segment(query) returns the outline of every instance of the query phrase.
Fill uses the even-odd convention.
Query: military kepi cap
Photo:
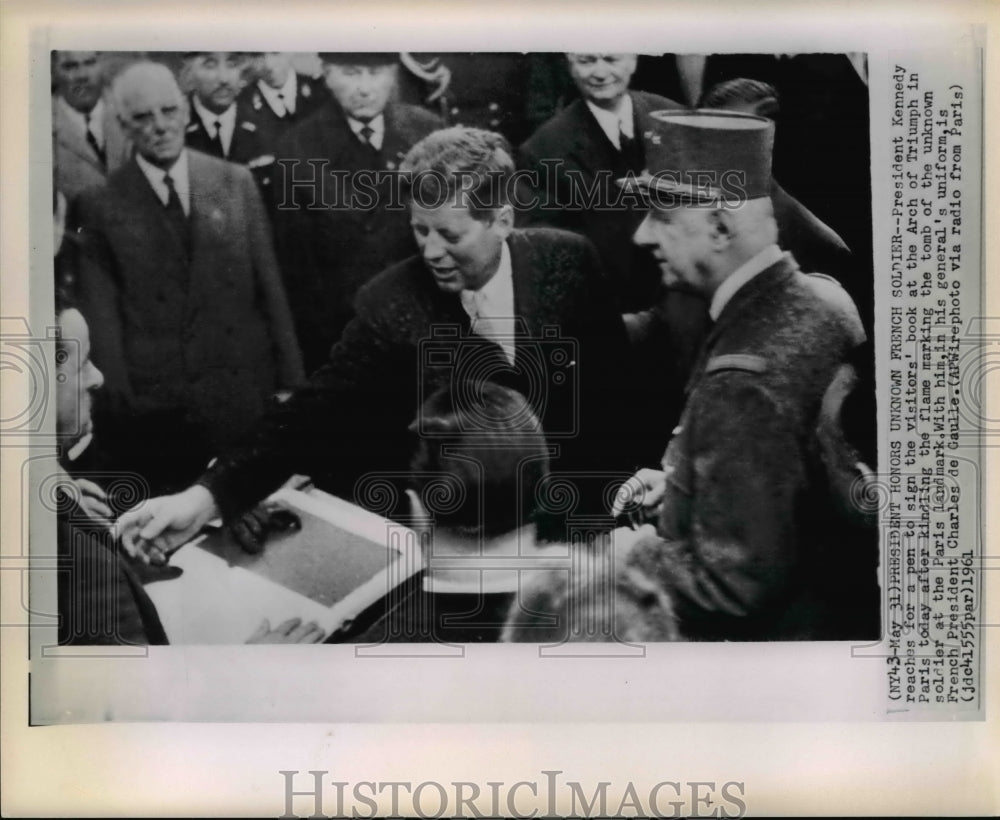
[[[339,65],[380,66],[394,64],[399,61],[399,53],[393,52],[318,52],[321,62]]]
[[[770,192],[774,123],[766,118],[735,112],[704,109],[691,111],[668,110],[653,112],[651,126],[642,133],[647,167],[639,176],[619,180],[619,184],[639,190],[651,200],[709,202],[721,200],[731,203],[768,196]]]

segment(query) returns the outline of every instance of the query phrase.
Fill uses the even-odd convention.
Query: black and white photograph
[[[173,21],[166,36],[152,36],[128,13],[102,31],[61,20],[26,28],[24,185],[23,256],[4,240],[4,260],[23,260],[24,307],[3,311],[4,414],[4,482],[20,488],[4,538],[6,658],[16,628],[29,732],[136,731],[246,731],[338,727],[337,749],[251,770],[267,816],[347,816],[744,816],[784,805],[754,794],[780,782],[765,760],[721,770],[705,755],[723,721],[837,726],[986,729],[987,485],[981,457],[997,427],[985,408],[998,330],[984,299],[984,32],[958,17],[940,32],[913,24],[913,35],[799,23],[798,33],[716,32],[701,19],[659,36],[638,21],[666,19],[648,7],[607,34],[560,38],[462,31],[456,8],[447,39],[393,23],[374,33],[360,8],[315,10],[316,20],[344,23],[324,37],[299,6],[270,35],[259,18],[245,33]],[[623,764],[604,773],[596,748],[577,769],[553,752],[583,744],[582,724],[672,725],[702,720],[705,775],[672,751],[673,772]],[[522,750],[494,774],[431,767],[470,746],[460,738],[479,722]],[[394,750],[439,727],[420,766],[385,769],[369,727],[398,725]],[[986,805],[985,769],[973,768],[959,813]],[[534,751],[512,729],[551,727]],[[278,752],[237,741],[233,759]],[[164,752],[180,773],[185,741]],[[190,812],[176,795],[156,811]]]
[[[852,203],[870,200],[866,54],[641,55],[626,53],[133,53],[53,50],[53,206],[64,219],[54,267],[68,379],[78,417],[64,418],[68,492],[60,486],[60,644],[216,643],[222,640],[484,641],[877,640],[880,632],[877,519],[863,504],[877,470],[872,323],[871,217]],[[417,558],[419,578],[396,563]],[[269,494],[291,481],[284,500]]]

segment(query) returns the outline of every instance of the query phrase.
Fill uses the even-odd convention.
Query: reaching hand
[[[319,643],[326,635],[313,620],[303,625],[300,618],[293,618],[284,622],[272,631],[268,620],[264,619],[257,631],[245,642],[251,644],[306,643]]]
[[[149,499],[120,517],[116,525],[116,534],[129,554],[146,563],[165,564],[170,553],[197,535],[207,522],[219,514],[212,494],[202,485],[194,485],[181,493]]]
[[[78,477],[73,480],[79,492],[79,505],[91,518],[106,524],[113,518],[113,513],[108,504],[107,494],[101,487],[93,482],[83,478]]]
[[[624,513],[637,514],[642,521],[655,518],[666,489],[666,474],[661,470],[642,468],[619,488],[611,513],[616,518]]]

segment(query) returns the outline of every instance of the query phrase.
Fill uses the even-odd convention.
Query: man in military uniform
[[[650,210],[634,236],[637,243],[652,250],[667,284],[679,280],[708,299],[713,324],[689,383],[684,411],[663,459],[663,471],[645,471],[634,479],[646,492],[647,509],[659,503],[657,528],[641,527],[627,562],[655,575],[671,597],[686,637],[705,640],[868,639],[857,624],[867,622],[855,610],[860,591],[870,590],[876,576],[870,553],[847,541],[835,543],[815,526],[818,511],[830,503],[829,491],[812,452],[822,397],[841,364],[864,336],[856,306],[832,277],[801,273],[793,257],[779,248],[770,192],[773,122],[753,115],[718,112],[660,112],[648,145],[650,170],[635,183],[649,196]]]
[[[180,85],[188,92],[191,115],[185,136],[186,147],[229,161],[246,165],[253,173],[258,184],[265,195],[270,185],[270,175],[274,160],[273,153],[266,144],[256,122],[237,105],[237,97],[246,84],[247,55],[240,52],[191,52],[186,54],[180,73]]]
[[[292,61],[292,52],[262,52],[252,57],[253,73],[257,79],[245,87],[237,97],[240,120],[254,123],[260,143],[267,153],[273,155],[277,140],[295,123],[306,118],[331,97],[322,81],[296,71]]]

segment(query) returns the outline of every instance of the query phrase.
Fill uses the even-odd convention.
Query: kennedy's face
[[[274,88],[279,89],[283,87],[292,71],[291,53],[282,52],[265,52],[260,58],[260,74],[265,83]]]
[[[488,221],[477,220],[465,206],[450,201],[436,208],[425,208],[414,202],[410,203],[411,224],[420,254],[439,288],[444,292],[457,293],[463,290],[478,290],[495,274],[500,262],[503,243],[511,231],[513,219],[509,205],[494,212]]]
[[[324,68],[325,81],[339,104],[347,115],[363,122],[369,121],[382,113],[387,104],[396,79],[396,68],[395,64],[381,65],[354,65],[325,63]]]
[[[706,265],[710,257],[711,247],[711,226],[708,215],[708,209],[684,206],[671,209],[662,209],[652,206],[634,236],[634,242],[638,245],[649,248],[659,264],[664,284],[668,286],[683,284],[704,295],[710,296]]]
[[[55,61],[55,78],[59,92],[70,106],[82,113],[89,113],[100,98],[102,87],[102,71],[98,53],[91,51],[59,51]]]
[[[636,54],[567,54],[570,73],[579,91],[584,98],[600,107],[611,108],[617,105],[628,89],[630,80],[636,68]]]
[[[245,62],[243,55],[226,52],[210,52],[191,57],[188,71],[193,86],[193,90],[202,104],[212,112],[218,114],[225,112],[235,101],[236,97],[243,86],[243,78],[242,74]]]
[[[92,429],[92,394],[103,385],[103,376],[90,359],[90,344],[88,328],[83,316],[75,308],[62,311],[58,318],[60,337],[56,355],[57,385],[57,435],[73,442],[85,437]]]
[[[125,129],[139,153],[150,162],[160,168],[168,168],[176,161],[184,147],[185,129],[188,122],[188,111],[187,102],[171,76],[157,74],[148,76],[128,89],[123,98],[120,115]]]

